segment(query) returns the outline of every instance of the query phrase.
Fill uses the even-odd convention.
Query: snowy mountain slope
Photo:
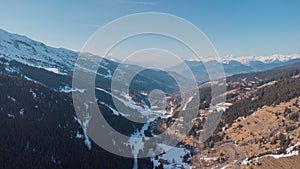
[[[25,75],[27,77],[35,81],[41,81],[41,79],[46,78],[43,74],[45,73],[42,69],[57,75],[48,74],[48,78],[53,78],[52,82],[59,77],[66,76],[66,78],[70,78],[77,58],[80,53],[61,48],[54,48],[33,40],[25,36],[10,33],[0,29],[0,69],[2,65],[3,69],[6,73],[13,73],[18,74],[21,76]],[[91,65],[97,66],[98,68],[96,83],[97,84],[104,88],[109,88],[109,85],[114,72],[119,65],[119,63],[114,61],[91,54],[85,54],[84,56],[86,61],[83,66],[88,70],[91,69]],[[153,86],[160,86],[168,83],[165,78],[165,72],[152,70],[147,71],[145,70],[142,74],[147,83],[152,83]],[[132,74],[138,71],[143,69],[137,65],[122,65],[122,69],[125,73],[123,74]],[[50,86],[57,89],[66,87],[65,86],[55,85]],[[123,81],[121,80],[128,77],[118,77],[118,80]],[[93,63],[99,63],[100,59],[102,61],[98,66]],[[46,80],[42,80],[42,84],[49,85],[44,83]],[[161,80],[156,80],[153,84],[152,82],[156,78]],[[34,76],[39,72],[40,76]],[[179,74],[175,74],[176,76],[180,76]],[[64,84],[69,86],[72,84]],[[172,87],[172,84],[167,87]]]
[[[1,29],[0,30],[0,55],[8,60],[15,60],[21,63],[32,66],[44,68],[56,73],[63,72],[67,72],[71,71],[76,60],[78,53],[73,51],[61,48],[55,48],[47,46],[40,42],[35,41],[25,36],[14,34],[9,33]]]

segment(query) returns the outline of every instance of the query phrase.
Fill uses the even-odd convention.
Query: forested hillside
[[[0,131],[1,135],[0,140],[0,168],[54,168],[121,168],[131,168],[133,164],[133,159],[125,158],[110,154],[99,147],[90,140],[92,149],[89,149],[86,145],[82,128],[76,120],[73,106],[71,96],[63,93],[56,92],[36,83],[19,78],[4,75],[0,75],[0,100],[1,104],[0,113]],[[148,159],[141,159],[138,166],[147,166],[147,168],[152,165]]]

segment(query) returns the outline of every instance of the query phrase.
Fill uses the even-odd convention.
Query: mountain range
[[[7,61],[16,61],[25,65],[43,69],[58,74],[71,74],[75,64],[77,57],[80,53],[62,48],[55,48],[48,46],[43,43],[35,41],[25,36],[11,33],[0,29],[0,58],[2,59],[2,63],[7,65],[7,70],[14,71],[13,68],[8,65]],[[275,54],[270,56],[227,56],[221,57],[221,62],[223,63],[224,71],[228,76],[241,73],[264,71],[278,67],[291,64],[300,61],[300,54],[284,55]],[[192,58],[176,66],[172,67],[166,70],[177,72],[183,76],[186,76],[189,68],[194,74],[198,83],[200,83],[209,80],[206,71],[205,66],[212,66],[219,61],[209,59],[209,57],[200,57],[198,58]],[[107,66],[102,74],[104,77],[110,73],[119,63],[109,59],[105,59]],[[189,66],[182,70],[182,64]],[[88,56],[99,57],[91,54],[85,54]],[[131,65],[135,70],[135,65]]]
[[[1,131],[0,168],[18,168],[22,166],[28,168],[132,168],[188,168],[193,164],[200,151],[191,140],[185,139],[171,150],[151,158],[142,158],[137,160],[136,155],[145,151],[135,149],[132,139],[126,140],[127,148],[122,147],[122,143],[111,142],[112,146],[121,151],[127,150],[132,152],[132,158],[120,157],[109,153],[95,144],[88,136],[87,121],[82,121],[76,116],[70,92],[85,93],[84,89],[72,88],[72,77],[75,63],[81,53],[61,48],[54,48],[33,40],[25,36],[10,33],[0,29],[0,86],[1,96],[0,117]],[[286,101],[298,95],[297,79],[299,72],[300,54],[284,55],[238,57],[226,56],[220,61],[195,58],[188,60],[165,71],[149,69],[144,69],[138,65],[123,65],[115,61],[91,54],[85,53],[81,55],[95,63],[99,62],[99,67],[96,74],[95,87],[96,100],[100,110],[107,122],[117,131],[132,138],[140,138],[146,145],[148,137],[154,137],[170,126],[182,126],[182,117],[178,117],[178,111],[184,111],[187,115],[190,110],[187,105],[193,103],[194,95],[184,98],[177,96],[180,89],[173,77],[176,77],[182,81],[188,81],[188,73],[190,68],[197,81],[197,88],[201,92],[199,111],[199,117],[192,120],[195,124],[189,134],[189,138],[196,137],[203,129],[202,125],[210,115],[200,113],[204,111],[215,113],[209,108],[210,100],[210,85],[221,85],[221,83],[211,84],[205,68],[222,62],[227,79],[227,99],[229,108],[223,105],[217,107],[226,110],[224,119],[219,125],[215,133],[204,145],[204,150],[213,147],[213,143],[225,138],[225,135],[218,135],[224,127],[228,128],[239,118],[250,115],[256,110],[264,106]],[[151,109],[152,102],[148,97],[154,89],[158,89],[166,93],[168,109],[163,110]],[[129,93],[124,93],[123,88],[111,90],[112,79],[122,84],[131,73],[136,73],[130,84],[126,84],[129,89]],[[158,116],[147,123],[139,123],[127,119],[127,117],[134,116],[144,119],[148,110]],[[282,101],[272,92],[280,89],[282,95],[286,95]],[[155,147],[163,150],[168,148],[168,145],[160,144]],[[114,78],[114,74],[119,68],[123,72]],[[116,104],[122,107],[121,111],[117,109]],[[290,84],[289,88],[283,89],[286,84]],[[82,105],[88,110],[88,104]],[[189,66],[184,68],[183,64]],[[183,105],[179,103],[182,99]]]

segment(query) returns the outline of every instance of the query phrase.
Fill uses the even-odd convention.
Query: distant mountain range
[[[258,61],[264,63],[284,62],[286,62],[290,60],[298,59],[300,58],[300,54],[298,54],[294,53],[296,54],[287,55],[275,54],[267,56],[238,56],[228,55],[221,57],[221,59],[224,64],[228,64],[231,61],[236,61],[246,65],[251,63],[252,62]],[[189,59],[189,61],[209,61],[210,59],[206,57],[196,57]]]
[[[190,60],[187,60],[180,64],[169,69],[170,71],[175,70],[180,74],[184,76],[187,75],[189,71],[188,68],[193,72],[198,83],[202,83],[208,80],[209,78],[205,67],[212,67],[221,62],[223,63],[224,73],[225,71],[226,76],[229,76],[242,73],[257,72],[273,69],[279,67],[290,65],[296,63],[300,61],[300,54],[294,54],[292,55],[283,55],[261,56],[251,56],[239,57],[227,56],[222,58],[222,61],[210,60],[207,58],[194,58]],[[186,63],[185,69],[179,69],[185,67],[181,65]]]

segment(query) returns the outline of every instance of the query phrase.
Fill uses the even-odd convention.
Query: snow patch
[[[14,68],[7,66],[5,68],[6,71],[12,73],[16,73],[14,72],[18,73],[20,71],[16,68]]]
[[[68,86],[63,86],[65,87],[60,87],[59,90],[59,92],[66,93],[76,92],[83,93],[87,90],[85,89],[80,89],[76,88],[74,89]]]
[[[52,72],[56,74],[65,75],[67,75],[67,73],[60,72],[59,69],[55,68],[42,68],[44,69],[48,71]],[[39,67],[41,68],[43,67]]]
[[[177,168],[179,169],[183,167],[184,168],[189,169],[187,168],[192,168],[192,166],[188,164],[183,161],[183,157],[190,154],[190,151],[182,147],[180,148],[176,147],[172,147],[165,144],[158,144],[158,147],[162,149],[160,150],[169,150],[164,153],[164,154],[160,155],[156,161],[155,158],[151,158],[151,159],[154,164],[154,168],[159,166],[160,164],[159,159],[167,160],[166,161],[170,163],[168,164],[164,164],[163,167],[165,169],[170,169]]]
[[[20,108],[19,114],[22,116],[24,116],[25,110],[23,107],[21,110]]]
[[[295,148],[300,146],[300,142],[297,142],[296,144],[292,146],[287,148],[286,151],[286,153],[280,154],[270,154],[255,158],[250,161],[257,161],[262,158],[268,157],[272,157],[276,159],[282,158],[293,157],[291,156],[296,156],[300,153],[299,152],[298,150],[294,150]],[[242,164],[246,165],[247,163],[248,165],[249,161],[250,160],[246,159],[243,162],[242,160]]]
[[[16,102],[16,99],[15,98],[11,96],[8,96],[6,97],[14,102]]]
[[[148,123],[145,123],[141,129],[140,131],[136,131],[132,134],[127,143],[124,144],[129,145],[130,145],[131,149],[132,149],[132,153],[134,157],[134,160],[133,169],[138,169],[138,156],[139,150],[143,150],[144,146],[143,137],[146,140],[150,139],[146,137],[144,133],[147,129],[148,129],[149,125]]]
[[[188,104],[192,101],[193,97],[192,95],[185,104],[183,108],[182,109],[184,112],[186,109]]]
[[[206,157],[202,157],[199,159],[206,161],[215,161],[219,159],[217,157],[211,158],[204,156]]]
[[[9,118],[11,118],[15,119],[15,116],[12,114],[7,114]]]
[[[84,117],[84,121],[82,122],[76,117],[74,117],[74,120],[78,122],[82,127],[83,130],[84,142],[88,149],[89,150],[91,150],[91,142],[87,133],[87,130],[89,122],[91,119],[90,115],[88,113],[86,117]],[[76,138],[81,138],[81,135],[78,134],[79,132],[76,134]]]
[[[33,98],[36,98],[37,96],[37,94],[30,88],[29,92],[32,94]]]

